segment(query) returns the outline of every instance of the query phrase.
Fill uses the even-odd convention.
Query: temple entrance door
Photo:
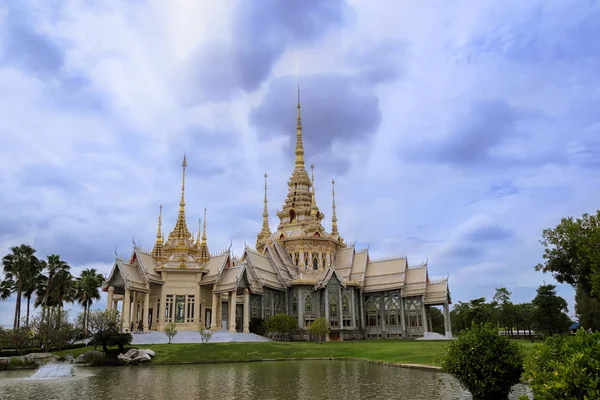
[[[242,332],[243,330],[243,304],[236,304],[236,331],[238,332]]]
[[[153,324],[153,310],[151,307],[148,311],[148,329],[150,330]]]
[[[212,314],[212,310],[210,309],[205,309],[205,327],[206,329],[210,329],[210,326]]]
[[[225,330],[229,329],[228,328],[228,303],[223,303],[222,310],[222,319],[221,328]]]

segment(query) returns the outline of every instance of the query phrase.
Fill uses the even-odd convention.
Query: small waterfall
[[[55,379],[75,376],[74,367],[69,363],[49,363],[40,367],[32,376],[26,379]]]

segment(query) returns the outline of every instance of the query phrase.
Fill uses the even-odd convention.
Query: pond
[[[194,365],[77,368],[75,377],[46,380],[26,380],[35,371],[25,370],[0,372],[0,399],[120,399],[199,399],[203,398],[226,399],[345,399],[395,399],[402,398],[414,400],[453,399],[471,399],[470,394],[461,389],[453,377],[438,372],[392,367],[357,361],[278,361],[270,362]],[[525,385],[518,385],[511,395],[510,399],[517,399],[518,395],[527,393]]]

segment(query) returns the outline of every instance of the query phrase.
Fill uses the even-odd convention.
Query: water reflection
[[[413,400],[452,399],[471,399],[470,395],[461,389],[452,377],[440,373],[382,366],[365,362],[349,361],[293,361],[283,362],[166,366],[145,366],[114,368],[89,368],[76,370],[76,377],[49,381],[26,381],[22,379],[30,375],[32,371],[10,371],[0,372],[0,399],[107,399],[191,399],[206,398],[233,399],[342,399],[346,400],[372,398],[377,399],[409,398]],[[510,399],[516,399],[518,395],[526,393],[524,386],[519,386]]]

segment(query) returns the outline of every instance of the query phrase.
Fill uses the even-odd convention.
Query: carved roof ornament
[[[207,245],[206,226],[206,206],[204,209],[204,222],[203,229],[202,240],[199,247],[199,254],[198,261],[202,263],[206,263],[210,258],[210,253]]]
[[[332,228],[331,235],[339,237],[339,234],[337,224],[336,210],[335,199],[335,180],[332,180]]]
[[[157,259],[162,259],[162,251],[164,243],[164,241],[162,231],[162,205],[160,205],[159,208],[158,225],[156,239],[154,247],[151,254]]]
[[[264,203],[263,218],[263,222],[261,230],[257,236],[257,240],[256,247],[259,251],[263,249],[266,242],[271,235],[272,234],[270,230],[268,219],[269,216],[268,211],[267,188],[267,179],[268,175],[266,172],[264,175],[265,180],[264,187]]]

